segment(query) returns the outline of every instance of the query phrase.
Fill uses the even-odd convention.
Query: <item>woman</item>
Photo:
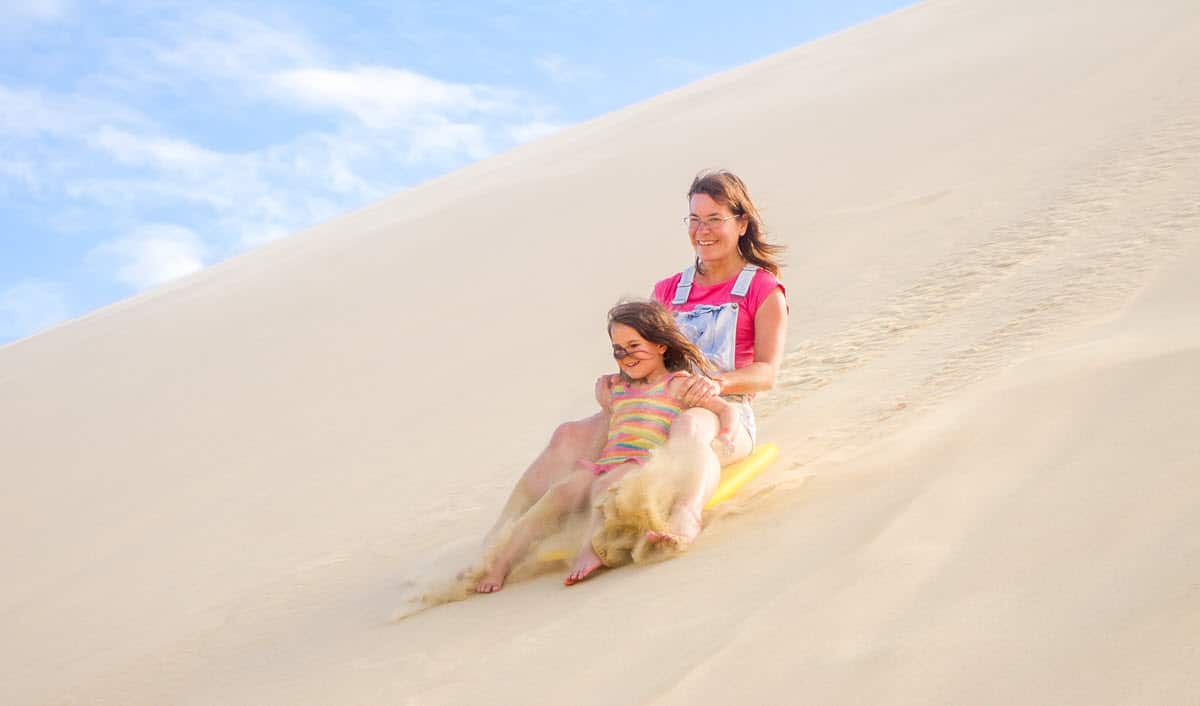
[[[721,462],[711,446],[719,431],[717,416],[702,404],[716,394],[737,406],[742,423],[733,438],[732,451],[721,459],[727,464],[748,456],[754,445],[755,424],[750,402],[755,393],[773,388],[782,361],[788,314],[783,286],[778,280],[779,268],[776,258],[783,248],[765,242],[763,222],[742,181],[728,171],[699,173],[688,190],[689,214],[685,219],[695,265],[654,285],[654,298],[672,310],[684,331],[721,370],[715,377],[688,376],[680,396],[688,407],[674,420],[667,445],[677,457],[696,460],[671,512],[668,533],[649,533],[650,541],[665,541],[682,548],[692,541],[701,529],[701,511],[719,483]],[[593,459],[605,443],[608,424],[605,412],[562,424],[553,433],[549,444],[522,475],[491,534],[524,512],[582,461]],[[596,396],[603,409],[609,409],[614,376],[604,375],[596,380]]]

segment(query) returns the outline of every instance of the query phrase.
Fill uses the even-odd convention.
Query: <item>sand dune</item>
[[[1,506],[1,703],[221,704],[704,703],[1194,703],[1200,690],[1200,313],[1200,7],[1190,0],[1145,4],[935,0],[656,98],[476,165],[262,249],[0,350]],[[792,327],[780,386],[759,403],[762,434],[781,444],[781,459],[679,559],[609,572],[569,590],[552,574],[512,584],[499,594],[439,606],[394,623],[390,617],[426,584],[470,559],[514,480],[558,420],[590,412],[592,377],[610,366],[602,319],[610,303],[687,264],[687,239],[677,225],[690,175],[707,166],[727,166],[746,178],[777,240],[786,244]]]

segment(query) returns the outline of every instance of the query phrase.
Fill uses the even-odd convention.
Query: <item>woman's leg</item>
[[[719,431],[719,423],[716,415],[707,409],[691,408],[682,412],[672,424],[667,445],[672,457],[688,464],[669,518],[670,531],[665,534],[651,531],[647,536],[652,542],[665,541],[681,546],[689,544],[700,531],[703,508],[714,493],[720,481],[720,471],[722,464],[732,463],[746,457],[753,450],[753,443],[747,430],[740,425],[734,434],[734,448],[730,455],[719,458],[711,446]]]
[[[482,593],[490,593],[500,590],[515,561],[523,554],[533,542],[546,536],[556,528],[566,514],[580,508],[588,497],[594,475],[588,470],[576,469],[569,475],[552,486],[514,523],[511,533],[494,558],[487,573],[477,584],[476,591]]]
[[[489,544],[496,532],[506,524],[522,515],[556,483],[567,477],[576,469],[579,461],[594,459],[603,446],[607,436],[608,418],[602,412],[583,419],[564,423],[555,429],[547,446],[525,471],[513,490],[499,517],[485,539],[485,544]]]

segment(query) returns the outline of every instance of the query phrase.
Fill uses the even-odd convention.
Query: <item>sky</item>
[[[411,1],[203,3],[91,0],[27,0],[0,4],[0,346],[519,145],[733,67],[739,66],[902,7],[904,0],[665,2],[642,0]]]

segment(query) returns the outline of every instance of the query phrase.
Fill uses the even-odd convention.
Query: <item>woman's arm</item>
[[[788,314],[785,298],[781,290],[777,288],[770,293],[755,312],[755,361],[737,370],[718,374],[710,378],[698,375],[689,377],[679,397],[688,405],[697,406],[710,397],[720,394],[739,394],[754,393],[771,389],[775,384],[777,375],[782,363],[787,328]]]
[[[722,393],[737,394],[754,393],[768,390],[774,387],[783,358],[788,322],[788,313],[785,299],[781,290],[777,287],[760,305],[755,316],[755,361],[742,368],[718,375]]]

